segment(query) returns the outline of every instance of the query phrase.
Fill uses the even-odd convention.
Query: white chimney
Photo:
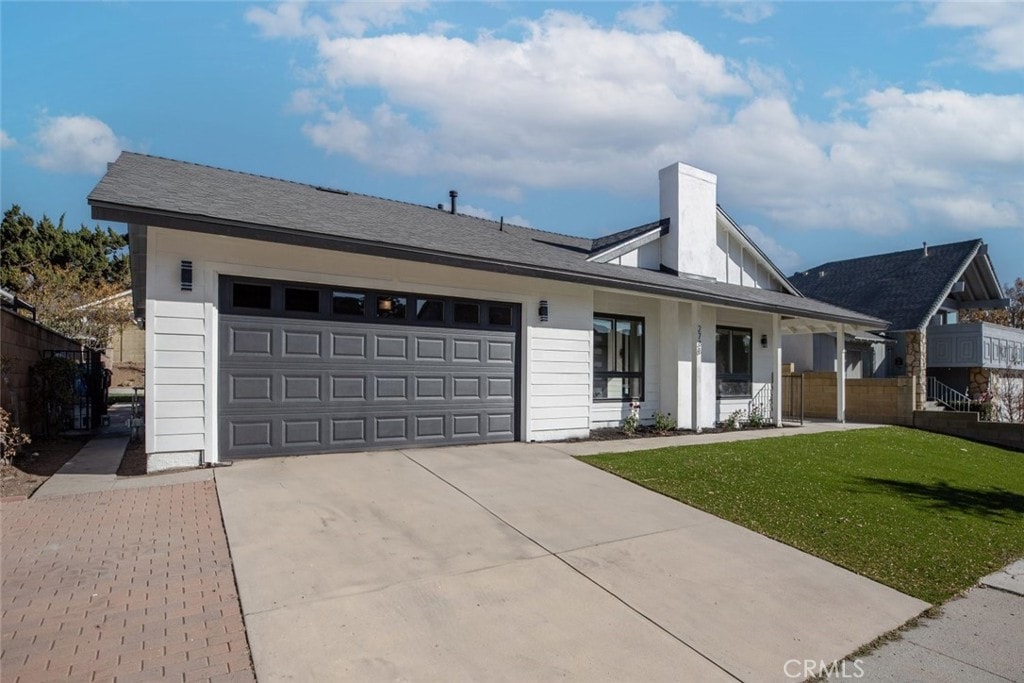
[[[679,272],[723,279],[723,260],[717,242],[717,178],[714,174],[680,163],[676,163],[659,171],[660,191],[660,217],[670,219],[669,233],[662,238],[662,264]]]

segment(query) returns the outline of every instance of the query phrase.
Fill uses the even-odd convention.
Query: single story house
[[[888,330],[846,335],[844,368],[848,377],[874,378],[915,376],[919,378],[916,405],[919,409],[927,396],[926,380],[929,376],[955,385],[958,391],[966,391],[970,364],[981,366],[982,351],[1000,346],[986,341],[981,325],[960,325],[957,315],[960,310],[1002,308],[1008,305],[983,240],[971,240],[824,263],[794,275],[789,279],[804,295],[890,321]],[[792,363],[797,371],[835,372],[837,361],[835,340],[823,333],[788,336],[783,342],[783,363]],[[1024,339],[1021,332],[986,324],[990,336],[1016,338],[1017,347]]]
[[[429,207],[133,153],[122,153],[89,196],[93,219],[128,223],[135,311],[146,330],[146,446],[151,469],[251,457],[514,440],[533,441],[586,437],[593,428],[621,424],[636,403],[642,420],[651,420],[655,411],[671,414],[681,428],[704,428],[767,397],[772,420],[778,423],[782,337],[792,330],[858,331],[885,327],[881,319],[804,297],[717,204],[716,176],[678,163],[660,171],[660,219],[592,240],[458,214],[454,190],[450,206]]]

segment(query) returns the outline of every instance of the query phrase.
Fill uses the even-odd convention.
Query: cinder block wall
[[[913,408],[915,384],[912,377],[896,377],[883,379],[848,379],[846,387],[846,417],[847,421],[888,424],[913,425]],[[836,403],[837,384],[836,373],[815,372],[803,374],[804,416],[812,418],[833,419],[837,418]],[[799,405],[799,399],[783,394],[784,405]],[[795,389],[797,382],[787,381],[782,384],[785,392]]]
[[[31,426],[29,368],[41,359],[43,351],[53,350],[68,351],[79,351],[83,348],[79,343],[27,318],[5,309],[0,309],[0,353],[4,360],[4,370],[0,395],[0,403],[12,416],[13,422],[27,432]]]
[[[1024,423],[1003,423],[981,422],[977,412],[931,411],[916,411],[914,415],[914,426],[920,429],[959,437],[1012,449],[1024,451]]]

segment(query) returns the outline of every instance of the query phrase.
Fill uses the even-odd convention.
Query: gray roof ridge
[[[848,259],[838,259],[823,263],[798,271],[793,274],[802,276],[810,274],[814,271],[823,270],[830,266],[837,264],[846,264],[858,261],[874,260],[884,257],[903,255],[908,253],[921,251],[922,247],[916,247],[897,251],[853,257]],[[957,242],[953,242],[933,245],[928,245],[928,249],[938,249],[969,244],[974,244],[979,246],[984,241],[981,237]]]
[[[620,230],[595,238],[591,239],[591,253],[600,250],[605,250],[621,242],[627,241],[640,234],[647,232],[661,226],[668,219],[664,218],[658,219]]]

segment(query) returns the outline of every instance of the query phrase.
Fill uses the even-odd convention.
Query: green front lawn
[[[581,460],[825,559],[931,603],[940,603],[1024,554],[1024,454],[939,435],[897,427],[869,429],[584,457]]]

